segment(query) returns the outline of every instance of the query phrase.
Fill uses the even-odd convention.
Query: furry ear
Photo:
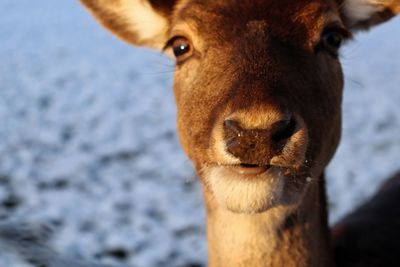
[[[351,29],[355,30],[364,29],[368,29],[373,26],[389,20],[400,12],[400,0],[339,0],[343,19],[346,25]]]
[[[169,26],[169,20],[174,6],[177,0],[80,0],[101,24],[122,39],[132,44],[142,46],[146,46],[161,49],[167,40],[167,33]]]

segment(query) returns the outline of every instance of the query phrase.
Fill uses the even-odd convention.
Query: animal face
[[[176,62],[174,90],[178,111],[178,130],[183,148],[193,162],[206,190],[210,191],[219,204],[232,211],[250,213],[261,212],[279,205],[297,204],[307,191],[307,184],[319,178],[335,151],[340,138],[343,77],[338,56],[340,45],[351,36],[350,30],[368,27],[388,19],[400,10],[400,5],[394,1],[342,0],[267,1],[263,0],[244,1],[232,0],[224,1],[190,0],[170,1],[108,0],[81,0],[103,24],[125,40],[138,45],[146,45],[164,49],[174,55]]]
[[[253,212],[262,211],[278,204],[294,201],[301,195],[309,177],[318,178],[335,151],[340,136],[340,116],[343,79],[338,57],[338,49],[342,41],[348,34],[341,21],[339,13],[332,1],[256,1],[251,5],[241,2],[224,1],[224,3],[207,4],[202,2],[180,6],[171,28],[172,39],[167,45],[174,50],[177,60],[174,89],[178,108],[178,129],[184,149],[194,163],[204,182],[219,201],[229,209],[240,212]]]

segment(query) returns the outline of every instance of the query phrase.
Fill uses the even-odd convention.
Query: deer
[[[174,92],[177,108],[177,131],[184,151],[191,161],[202,186],[207,218],[208,266],[213,267],[261,267],[296,266],[300,267],[365,266],[400,266],[400,261],[386,256],[400,250],[400,245],[389,241],[390,235],[399,236],[399,227],[385,231],[387,236],[375,235],[381,244],[393,244],[386,250],[370,239],[370,255],[356,254],[363,249],[352,237],[363,236],[368,240],[368,232],[358,214],[349,216],[331,230],[328,225],[327,197],[325,193],[324,170],[334,155],[340,140],[342,115],[341,110],[344,81],[339,54],[342,44],[352,38],[354,34],[390,20],[400,12],[400,0],[253,0],[249,1],[229,0],[221,1],[175,0],[80,0],[98,22],[124,41],[135,46],[142,46],[163,51],[175,59]],[[373,214],[365,221],[379,221],[379,213],[367,213],[373,210],[393,208],[393,200],[399,199],[400,187],[398,176],[376,198],[387,197],[385,201],[360,208],[361,214]],[[391,223],[382,219],[380,223],[370,225],[386,227]],[[399,222],[400,214],[394,220]]]

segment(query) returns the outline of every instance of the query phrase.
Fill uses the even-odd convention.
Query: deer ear
[[[113,33],[122,39],[132,44],[140,46],[146,46],[159,49],[163,47],[167,40],[167,34],[169,26],[169,20],[175,4],[178,0],[80,0],[101,24]]]
[[[373,26],[389,20],[400,12],[400,0],[340,0],[340,7],[342,14],[343,19],[345,23],[350,29],[357,30],[364,29],[368,29]]]

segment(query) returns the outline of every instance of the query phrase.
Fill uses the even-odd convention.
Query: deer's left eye
[[[341,46],[343,41],[343,37],[342,34],[336,31],[327,31],[323,36],[323,40],[325,44],[326,45],[330,47],[335,49],[339,49]]]
[[[346,36],[345,36],[343,32],[337,29],[329,29],[324,31],[322,35],[321,40],[320,46],[332,55],[336,57],[337,56],[338,56],[339,49],[340,49],[343,43]]]
[[[169,43],[169,45],[172,49],[175,57],[178,63],[181,63],[188,59],[188,58],[192,56],[193,52],[193,50],[192,46],[190,42],[187,38],[183,37],[176,37],[172,39],[171,39]]]

